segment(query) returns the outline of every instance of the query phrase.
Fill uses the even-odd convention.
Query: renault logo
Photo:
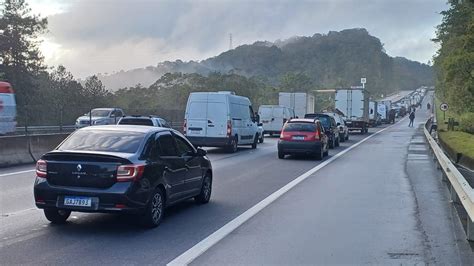
[[[78,164],[77,166],[77,170],[79,173],[82,169],[82,168],[81,164]]]

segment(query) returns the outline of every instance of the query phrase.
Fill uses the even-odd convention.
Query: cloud
[[[63,64],[77,76],[82,77],[99,72],[109,72],[153,65],[165,60],[199,60],[216,55],[228,49],[229,43],[229,33],[233,34],[234,46],[261,40],[285,39],[297,35],[311,36],[315,33],[325,33],[329,31],[364,27],[373,35],[381,39],[388,53],[393,56],[403,56],[424,62],[428,61],[437,49],[430,40],[434,35],[436,25],[440,23],[441,16],[437,13],[448,8],[443,0],[364,0],[288,1],[262,0],[252,1],[229,1],[225,0],[199,1],[104,0],[98,1],[85,0],[71,2],[66,11],[49,17],[50,34],[46,37],[61,48],[59,55],[49,59],[50,64]]]

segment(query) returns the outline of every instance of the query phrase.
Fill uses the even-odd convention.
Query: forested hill
[[[316,34],[311,37],[294,37],[285,41],[267,42],[260,41],[250,45],[243,45],[214,57],[198,62],[184,62],[180,61],[159,63],[156,67],[126,71],[100,77],[108,88],[115,89],[122,87],[131,86],[139,82],[146,86],[150,85],[165,73],[174,72],[207,74],[211,72],[232,73],[249,77],[254,76],[260,77],[273,85],[278,85],[282,77],[288,73],[302,73],[309,77],[315,87],[323,88],[344,87],[358,84],[360,77],[367,77],[369,90],[378,93],[386,93],[403,89],[412,89],[422,85],[433,85],[433,72],[430,66],[399,57],[393,58],[387,55],[380,40],[370,34],[364,29],[349,29],[338,32],[332,31],[327,34]],[[125,84],[129,79],[134,84]]]

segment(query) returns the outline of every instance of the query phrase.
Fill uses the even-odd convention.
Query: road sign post
[[[449,105],[446,103],[441,103],[440,106],[440,110],[443,111],[443,121],[445,121],[445,112],[449,109]]]

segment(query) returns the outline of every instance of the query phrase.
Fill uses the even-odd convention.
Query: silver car
[[[119,108],[96,108],[92,109],[90,113],[85,114],[77,119],[75,124],[76,128],[80,128],[92,125],[109,125],[116,124],[119,120],[124,114],[123,110]]]
[[[337,127],[339,131],[339,141],[342,142],[343,142],[349,139],[349,130],[346,124],[345,123],[343,116],[337,113],[324,113],[331,116],[335,119]]]

